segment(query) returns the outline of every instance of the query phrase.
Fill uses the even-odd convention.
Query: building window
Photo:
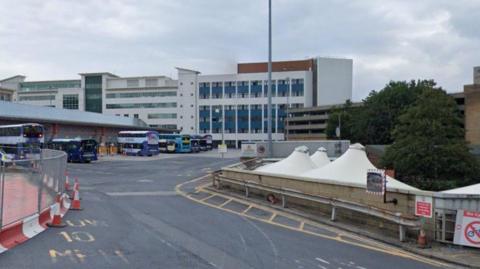
[[[19,96],[18,99],[20,101],[50,101],[55,100],[55,95],[39,95],[37,96]]]
[[[153,97],[163,97],[176,96],[178,92],[174,91],[159,91],[157,92],[129,92],[123,93],[125,92],[119,93],[107,93],[106,96],[107,99],[126,98],[132,98]]]
[[[147,78],[145,81],[146,87],[158,87],[158,79],[156,78]]]
[[[134,118],[138,118],[137,119],[139,118],[139,114],[134,114]]]
[[[78,110],[79,108],[79,95],[77,94],[68,94],[64,95],[63,96],[63,108],[66,109],[71,109]]]
[[[129,117],[129,114],[124,114],[124,117]]]
[[[151,113],[153,114],[148,114],[147,117],[149,119],[175,119],[177,118],[177,114],[175,113]]]
[[[129,109],[148,108],[173,108],[177,107],[177,103],[175,102],[170,102],[166,103],[136,103],[116,104],[107,104],[106,107],[108,109]]]
[[[127,87],[139,87],[139,80],[137,79],[127,79]]]

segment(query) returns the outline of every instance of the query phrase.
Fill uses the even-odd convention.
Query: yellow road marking
[[[246,213],[247,211],[248,213],[248,209],[249,210],[254,206],[251,204],[247,207],[249,208],[247,208],[240,213],[241,215],[245,215]],[[233,211],[237,213],[239,212]]]
[[[210,194],[212,195],[199,199],[199,201],[203,201],[202,202],[211,198],[216,195],[214,194]]]
[[[229,199],[223,203],[218,206],[223,208],[223,206],[224,206],[233,200],[231,199]]]
[[[272,222],[273,220],[277,215],[277,213],[273,213],[271,217],[269,218],[268,222]]]
[[[293,227],[270,221],[250,215],[244,214],[253,207],[254,203],[244,201],[234,197],[230,197],[201,188],[197,188],[204,192],[211,194],[211,196],[200,200],[192,197],[180,189],[183,185],[201,180],[210,175],[206,175],[201,177],[179,184],[174,189],[182,196],[193,201],[207,206],[252,219],[263,222],[269,223],[273,225],[315,236],[340,242],[379,252],[414,260],[439,267],[445,267],[449,266],[448,264],[427,258],[383,244],[360,237],[353,234],[347,234],[329,229],[329,227],[325,227],[313,222],[308,221],[309,225],[315,226],[335,233],[338,236],[330,236],[309,231],[303,229],[306,222],[305,220],[299,217],[283,212],[281,214],[298,221],[301,223],[300,227]],[[249,204],[248,208],[241,212],[239,212],[226,208],[221,207],[205,202],[205,200],[215,195],[244,204]],[[276,210],[256,204],[255,207],[261,209],[271,212],[275,212]],[[364,244],[343,239],[341,235],[345,235],[353,239],[365,242]],[[367,242],[378,246],[378,247],[367,245]],[[209,184],[202,184],[205,186]]]

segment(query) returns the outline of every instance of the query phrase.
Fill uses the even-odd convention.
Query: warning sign
[[[415,215],[418,216],[423,217],[432,218],[432,207],[433,209],[432,202],[432,197],[426,196],[421,196],[417,195],[415,199]]]
[[[455,244],[468,246],[480,248],[480,212],[475,212],[463,210],[457,210],[457,213],[455,227],[454,242]]]

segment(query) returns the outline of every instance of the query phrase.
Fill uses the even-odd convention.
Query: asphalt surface
[[[362,247],[362,243],[354,245],[277,226],[256,219],[220,210],[188,199],[174,190],[177,185],[198,177],[239,159],[224,159],[191,155],[178,156],[144,161],[104,161],[88,164],[68,164],[70,175],[79,177],[83,211],[70,211],[65,219],[68,226],[64,228],[51,228],[25,243],[0,255],[0,268],[299,268],[343,268],[369,269],[374,268],[438,268],[430,264],[406,257]],[[213,200],[213,204],[223,202]]]

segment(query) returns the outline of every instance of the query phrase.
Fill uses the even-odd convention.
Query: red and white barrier
[[[59,205],[56,203],[42,211],[40,214],[35,214],[15,223],[9,225],[0,230],[0,253],[1,253],[18,245],[37,235],[47,229],[47,223],[51,222],[53,218],[53,212],[55,212],[56,207],[60,207],[60,213],[62,217],[65,215],[70,207],[70,202],[67,194],[62,194]]]

